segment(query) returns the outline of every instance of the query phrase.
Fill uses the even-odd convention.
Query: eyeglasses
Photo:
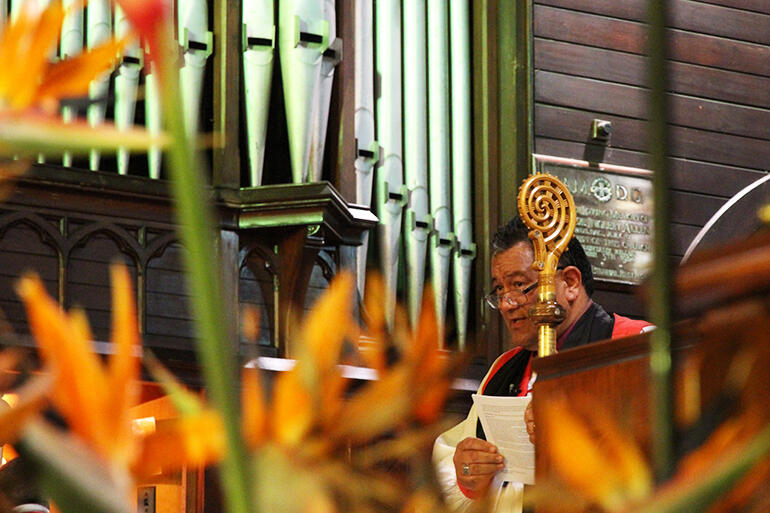
[[[527,294],[537,288],[539,282],[536,282],[522,289],[515,289],[507,291],[501,294],[497,294],[496,292],[492,292],[485,296],[484,299],[487,305],[497,311],[504,302],[508,306],[513,306],[514,302],[519,306],[525,303]]]

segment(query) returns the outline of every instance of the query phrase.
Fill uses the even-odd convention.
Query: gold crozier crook
[[[556,301],[555,277],[559,259],[573,236],[577,219],[574,199],[565,185],[554,176],[542,173],[533,175],[524,180],[519,190],[518,199],[518,210],[521,218],[530,230],[528,235],[532,241],[534,249],[533,268],[539,272],[538,301],[530,310],[529,315],[538,325],[538,356],[542,357],[556,353],[556,326],[565,319],[565,311]]]

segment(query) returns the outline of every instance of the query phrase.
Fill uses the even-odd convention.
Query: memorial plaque
[[[542,155],[534,155],[537,171],[552,174],[561,180],[573,195],[577,211],[577,223],[575,232],[592,264],[595,280],[634,284],[641,282],[652,267],[653,215],[651,172],[647,170],[602,164],[592,166],[588,162]]]

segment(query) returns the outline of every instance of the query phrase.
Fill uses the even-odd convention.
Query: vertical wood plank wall
[[[729,198],[770,170],[770,3],[765,0],[674,0],[670,1],[670,142],[672,262],[678,262],[698,231]],[[582,160],[585,142],[589,137],[591,120],[597,118],[612,121],[612,134],[603,162],[644,168],[648,166],[646,150],[646,0],[535,0],[533,19],[534,49],[534,112],[535,152]],[[597,299],[620,313],[644,315],[642,307],[626,290],[600,286]]]

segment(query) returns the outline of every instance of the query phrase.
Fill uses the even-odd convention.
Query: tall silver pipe
[[[265,145],[273,69],[275,44],[274,0],[243,0],[242,17],[244,34],[243,51],[244,92],[248,145],[250,186],[261,186],[265,149]]]
[[[323,18],[322,3],[318,0],[282,0],[279,4],[279,49],[289,141],[293,183],[307,182],[310,176],[309,162],[314,115],[317,107],[322,57],[329,44],[329,23]]]
[[[177,0],[177,18],[179,42],[183,52],[183,61],[180,71],[180,81],[182,97],[182,102],[188,134],[192,136],[197,133],[200,115],[202,90],[206,63],[212,52],[213,44],[213,37],[212,32],[208,30],[208,9],[206,0]]]
[[[426,48],[426,0],[411,0],[404,4],[403,16],[404,66],[404,164],[405,179],[408,191],[408,200],[405,215],[404,238],[406,251],[407,295],[408,309],[411,322],[414,327],[419,317],[424,287],[428,241],[431,231],[431,218],[429,212],[428,179],[427,103]]]
[[[467,337],[468,321],[471,294],[470,290],[472,263],[476,253],[476,245],[472,242],[471,177],[471,106],[470,51],[470,19],[468,2],[464,0],[451,0],[450,5],[451,60],[452,164],[452,206],[454,233],[457,239],[457,245],[453,260],[454,298],[458,345],[460,349],[465,347]]]
[[[86,46],[90,50],[108,41],[112,33],[112,27],[111,20],[112,14],[109,0],[90,0],[87,5],[87,15]],[[87,116],[90,126],[95,127],[104,124],[107,102],[107,97],[109,89],[109,72],[105,72],[103,75],[93,80],[89,87],[89,98],[91,102],[88,107]],[[89,160],[89,169],[94,170],[99,170],[101,152],[95,149],[90,151]]]
[[[316,182],[321,180],[323,168],[323,159],[327,134],[327,130],[335,67],[339,62],[339,42],[336,35],[336,9],[334,0],[323,0],[323,16],[328,24],[330,47],[330,51],[323,54],[320,68],[319,81],[315,106],[309,166],[310,180]]]
[[[147,64],[145,71],[145,99],[144,103],[145,119],[145,127],[148,132],[154,135],[159,135],[162,130],[162,118],[161,93],[159,89],[158,76],[153,64]],[[151,146],[147,152],[148,174],[149,178],[160,179],[162,161],[162,150],[157,146]],[[145,62],[150,62],[147,58]]]
[[[355,100],[354,128],[357,145],[357,154],[354,164],[356,176],[356,203],[371,207],[373,175],[373,168],[379,158],[379,147],[375,138],[374,97],[374,44],[372,0],[356,0],[355,7]],[[369,232],[363,234],[362,245],[356,248],[356,273],[359,296],[364,298]]]
[[[118,70],[115,80],[115,98],[114,119],[116,127],[120,130],[128,130],[133,126],[137,99],[139,78],[142,65],[142,55],[138,43],[132,43],[124,52],[123,60],[118,66]],[[115,36],[119,38],[127,36],[132,30],[128,20],[122,10],[116,5],[114,13],[114,28]],[[127,175],[130,155],[128,148],[119,148],[117,154],[117,166],[119,174]]]
[[[448,48],[448,5],[446,0],[428,0],[428,70],[429,154],[430,184],[430,205],[433,222],[433,232],[430,245],[432,281],[436,300],[435,307],[440,330],[440,340],[444,341],[450,263],[454,242],[454,236],[452,232],[450,202],[450,141]]]
[[[403,181],[402,140],[401,52],[401,31],[400,0],[379,0],[376,4],[376,66],[380,81],[379,96],[377,100],[377,135],[381,149],[381,158],[377,168],[379,231],[381,264],[386,288],[385,307],[386,316],[391,326],[394,319],[398,270],[402,215],[403,206],[406,200],[406,188]]]
[[[82,53],[84,40],[84,28],[83,9],[78,0],[63,0],[63,6],[66,11],[66,14],[62,22],[62,28],[60,40],[60,58],[63,60],[74,57]],[[71,107],[62,107],[62,118],[65,123],[71,122],[76,116],[76,111]],[[63,153],[63,165],[67,167],[72,166],[72,154],[68,152]]]

